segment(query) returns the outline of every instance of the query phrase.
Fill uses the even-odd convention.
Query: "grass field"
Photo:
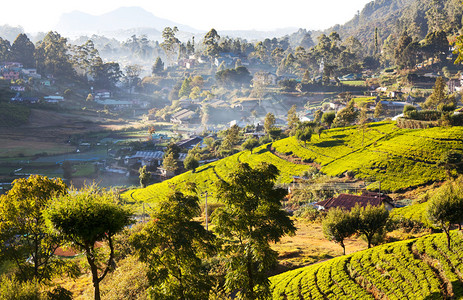
[[[357,87],[364,86],[366,85],[365,80],[352,80],[350,81],[342,81],[342,84],[348,86],[355,86]]]
[[[30,109],[27,106],[23,105],[11,104],[13,103],[0,102],[0,127],[10,127],[19,126],[24,124],[28,122],[29,117],[30,113]]]
[[[436,165],[442,154],[450,150],[463,152],[463,132],[462,127],[436,128],[416,130],[400,129],[390,122],[370,123],[364,135],[355,126],[342,128],[337,128],[325,131],[320,137],[313,135],[312,140],[305,145],[292,136],[275,142],[271,145],[280,154],[310,162],[316,162],[320,167],[322,172],[331,176],[341,176],[348,171],[352,172],[358,178],[374,183],[369,188],[378,190],[380,180],[382,191],[398,191],[427,184],[431,182],[444,180],[446,176],[445,171]],[[267,162],[276,165],[280,171],[279,183],[288,183],[292,181],[292,177],[300,175],[306,170],[310,169],[311,165],[294,163],[279,157],[267,149],[266,144],[254,150],[252,156],[248,150],[198,168],[196,173],[187,172],[164,182],[150,186],[144,189],[131,190],[122,196],[131,201],[154,202],[168,194],[169,185],[182,189],[185,183],[189,181],[196,183],[200,192],[214,191],[216,181],[220,178],[226,179],[228,175],[239,162],[247,162],[252,166],[262,162]]]
[[[356,253],[280,274],[271,278],[272,286],[272,299],[375,299],[441,299],[450,298],[461,299],[463,295],[463,285],[460,277],[463,272],[463,240],[461,232],[452,231],[452,250],[447,249],[445,234],[436,234],[416,239],[387,244],[362,251]]]

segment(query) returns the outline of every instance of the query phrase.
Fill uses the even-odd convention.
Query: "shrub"
[[[410,110],[405,112],[404,113],[405,117],[409,119],[427,121],[435,121],[440,119],[441,117],[441,112],[434,110],[426,110],[418,111],[414,110]]]
[[[13,278],[4,275],[0,277],[0,299],[20,299],[37,300],[44,299],[40,293],[40,288],[37,282],[22,282],[13,277]]]
[[[301,207],[294,212],[294,216],[298,218],[302,218],[309,221],[318,221],[322,216],[321,212],[316,209],[313,206],[307,205]]]

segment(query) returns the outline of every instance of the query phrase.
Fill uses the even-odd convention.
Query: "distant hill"
[[[97,16],[77,11],[70,12],[62,15],[56,27],[59,32],[72,33],[94,33],[113,32],[123,30],[127,30],[135,28],[145,28],[156,29],[159,33],[167,26],[171,27],[176,26],[182,31],[195,32],[199,31],[187,25],[177,23],[169,20],[160,18],[145,10],[139,7],[122,7],[113,11]]]
[[[129,201],[150,202],[155,203],[168,194],[170,184],[182,189],[186,182],[194,182],[200,192],[211,191],[215,188],[215,182],[220,178],[225,180],[232,169],[240,162],[246,162],[253,166],[261,162],[273,163],[280,171],[279,183],[290,183],[294,176],[299,176],[306,170],[312,168],[309,164],[301,162],[314,162],[320,165],[322,172],[331,176],[343,176],[344,172],[351,171],[357,177],[373,183],[369,188],[378,189],[377,181],[381,182],[381,191],[397,191],[428,184],[432,182],[445,180],[446,174],[444,169],[437,167],[436,162],[440,159],[442,154],[451,150],[463,152],[463,134],[462,127],[420,129],[414,130],[400,129],[393,123],[382,122],[369,124],[364,137],[356,126],[327,130],[320,137],[313,135],[311,141],[305,146],[293,137],[286,138],[255,149],[252,154],[247,150],[198,168],[195,173],[187,172],[168,180],[144,188],[129,191],[122,196]]]

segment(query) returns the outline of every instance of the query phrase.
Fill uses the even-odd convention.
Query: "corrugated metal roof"
[[[333,207],[340,207],[349,210],[351,209],[357,204],[362,207],[366,207],[369,204],[373,206],[379,206],[386,202],[392,204],[391,198],[385,195],[378,196],[372,193],[368,193],[361,196],[355,195],[345,194],[341,194],[337,197],[324,200],[316,203],[316,205],[322,206],[325,209],[329,209]]]

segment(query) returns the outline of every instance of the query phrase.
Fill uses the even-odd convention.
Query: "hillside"
[[[451,33],[457,32],[461,27],[461,19],[463,12],[463,8],[459,0],[449,0],[437,1],[438,5],[437,12],[433,11],[433,6],[436,5],[436,1],[430,0],[375,0],[365,5],[362,11],[347,23],[330,28],[325,32],[337,31],[343,39],[349,36],[353,36],[366,45],[370,50],[374,50],[374,38],[375,28],[378,28],[378,34],[380,45],[387,39],[390,34],[400,35],[406,30],[410,35],[419,40],[424,38],[428,32],[439,28]],[[445,20],[445,25],[439,23],[438,19]]]
[[[436,234],[416,239],[387,244],[362,251],[356,253],[280,274],[271,278],[273,289],[273,299],[375,299],[440,299],[449,297],[462,298],[463,294],[462,276],[463,272],[463,238],[460,232],[452,231],[452,250],[447,249],[445,234]]]
[[[328,130],[323,133],[320,138],[316,135],[312,135],[312,140],[306,146],[292,137],[280,140],[268,145],[264,145],[254,150],[252,154],[247,150],[198,168],[195,173],[189,172],[182,174],[164,182],[152,185],[144,189],[137,189],[126,192],[123,197],[130,201],[155,202],[166,195],[171,185],[181,189],[186,182],[195,182],[200,192],[213,192],[215,186],[214,182],[221,178],[226,179],[228,173],[240,162],[246,162],[253,166],[263,161],[275,164],[280,171],[279,183],[290,183],[293,176],[298,176],[313,166],[308,162],[315,162],[320,168],[322,172],[332,176],[342,176],[347,171],[352,171],[357,177],[370,182],[381,181],[381,189],[388,191],[397,191],[445,179],[445,171],[435,165],[442,154],[450,150],[463,151],[463,131],[461,127],[437,128],[414,130],[397,128],[393,122],[370,123],[364,137],[355,126]],[[378,189],[378,183],[374,183],[368,188],[373,189]]]

